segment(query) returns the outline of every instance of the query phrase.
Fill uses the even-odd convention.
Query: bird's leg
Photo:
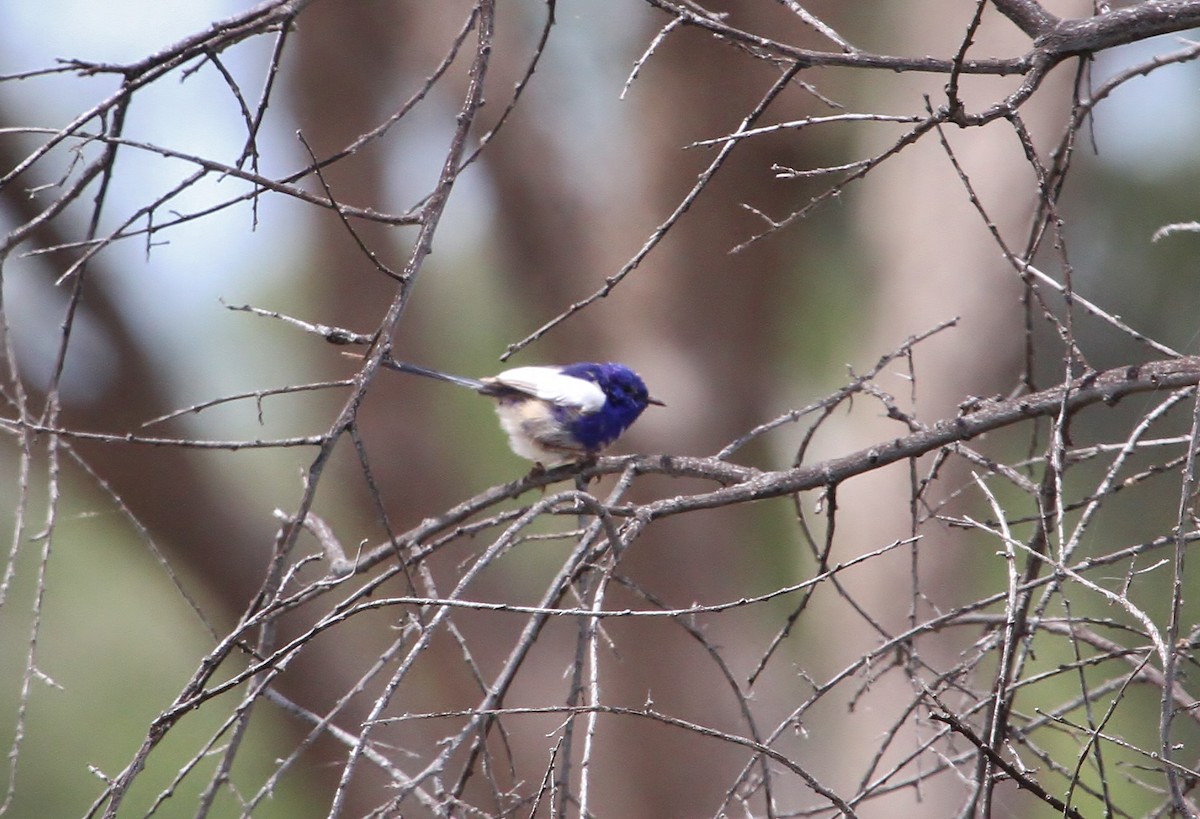
[[[580,471],[576,476],[575,480],[577,489],[582,492],[586,491],[591,478],[583,473],[586,469],[593,466],[597,463],[598,457],[597,453],[593,452],[588,452],[581,458],[576,461],[575,465]]]

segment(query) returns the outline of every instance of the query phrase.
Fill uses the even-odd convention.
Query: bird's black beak
[[[650,397],[647,398],[647,403],[659,406],[663,406],[663,407],[667,406],[663,401]]]

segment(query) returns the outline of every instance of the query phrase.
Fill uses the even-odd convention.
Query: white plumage
[[[557,367],[535,366],[523,366],[503,371],[495,376],[483,380],[485,384],[503,386],[560,406],[576,409],[585,414],[598,411],[605,403],[606,395],[600,386],[593,382],[563,374]]]

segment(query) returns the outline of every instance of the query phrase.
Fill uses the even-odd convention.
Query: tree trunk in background
[[[670,412],[644,420],[633,433],[639,449],[708,453],[778,410],[781,379],[765,362],[778,360],[780,328],[822,305],[785,303],[778,294],[796,290],[791,278],[826,275],[807,262],[804,244],[814,239],[803,222],[733,257],[727,252],[762,226],[736,205],[742,202],[778,216],[798,207],[827,183],[777,181],[771,166],[817,167],[830,148],[814,130],[746,141],[665,241],[614,295],[555,332],[553,343],[585,357],[592,346],[641,362],[652,385],[674,399]],[[618,144],[634,146],[620,167],[631,168],[607,199],[571,186],[588,158],[555,141],[556,121],[541,119],[494,145],[489,159],[501,200],[499,229],[519,291],[542,295],[547,317],[594,289],[601,277],[619,269],[680,200],[712,155],[711,149],[680,150],[694,140],[730,133],[776,78],[737,50],[694,31],[672,36],[649,62],[625,103],[638,106]],[[860,340],[844,359],[862,369],[912,334],[959,315],[960,328],[922,345],[916,353],[917,407],[923,420],[953,416],[962,397],[1008,391],[1021,365],[1019,286],[964,192],[952,200],[934,193],[957,189],[951,165],[934,140],[926,140],[848,191],[872,286],[858,313],[843,316]],[[626,568],[640,583],[676,603],[720,598],[730,572],[752,577],[776,564],[779,545],[757,537],[745,522],[692,517],[673,536],[648,540]],[[885,41],[891,53],[951,55],[974,8],[945,0],[930,0],[866,22],[853,6],[833,3],[805,5],[858,44]],[[1014,248],[1022,247],[1032,204],[1031,171],[1010,126],[1001,122],[963,142],[961,157],[993,219]],[[908,468],[900,467],[847,484],[838,495],[843,514],[833,560],[844,560],[910,534]],[[666,781],[660,760],[671,753],[669,735],[632,743],[624,778],[630,791],[621,816],[699,815],[704,804],[688,805],[688,781]],[[938,102],[945,76],[859,72],[851,77],[800,74],[853,110],[919,111],[922,91]],[[875,715],[856,713],[853,727],[823,733],[819,752],[838,787],[856,781],[894,715],[913,699],[910,689],[871,692]],[[657,671],[629,676],[626,694],[633,703],[647,689],[684,716],[722,698],[710,675],[698,680],[680,658],[662,659],[663,644],[643,639],[644,654],[625,656],[621,667]],[[831,601],[809,613],[796,655],[832,671],[852,660],[842,649],[870,645],[879,638],[861,618]],[[904,629],[910,597],[908,555],[899,553],[856,575],[857,600],[879,601],[872,614],[893,633]],[[1044,151],[1065,124],[1071,70],[1065,67],[1022,114]],[[733,24],[792,43],[813,45],[785,9],[764,4],[737,4]],[[968,554],[950,551],[934,536],[920,545],[922,586],[929,593],[969,569]],[[820,454],[839,454],[897,434],[897,424],[860,412],[847,419],[843,434]],[[972,55],[1017,55],[1029,47],[1025,36],[992,11]],[[944,815],[955,806],[927,787],[922,794],[900,792],[877,814]],[[979,111],[1016,87],[1019,80],[965,80],[967,110]],[[826,112],[817,101],[795,92],[771,109],[765,124]],[[747,659],[762,650],[764,634],[709,635],[725,647],[745,641]],[[882,151],[894,135],[850,148],[841,161]],[[897,382],[894,394],[905,400],[910,388]],[[838,623],[838,639],[832,641],[825,623]]]
[[[665,239],[612,295],[559,326],[527,355],[529,360],[619,359],[632,363],[669,405],[665,411],[650,410],[621,443],[628,451],[712,453],[783,406],[779,401],[778,340],[796,305],[784,304],[779,293],[798,290],[792,279],[818,273],[803,262],[805,224],[732,256],[730,250],[763,226],[740,203],[781,214],[798,204],[796,187],[775,181],[771,164],[817,165],[824,143],[782,135],[744,141]],[[511,290],[534,296],[531,325],[536,326],[592,292],[630,260],[683,199],[718,152],[712,147],[683,150],[692,141],[730,134],[776,83],[781,72],[693,29],[671,35],[649,60],[610,123],[598,172],[595,149],[572,141],[570,123],[529,112],[566,109],[567,99],[528,107],[487,153],[499,203],[496,229]],[[723,514],[688,516],[650,533],[623,562],[623,573],[673,605],[724,599],[735,577],[747,582],[778,563],[781,544],[754,535],[759,526],[745,516]],[[599,781],[622,781],[622,792],[603,794],[607,815],[630,817],[702,816],[713,810],[713,795],[698,781],[731,781],[742,762],[727,750],[682,747],[673,733],[628,720],[608,729],[619,734]],[[736,725],[735,700],[700,650],[658,624],[643,621],[621,624],[620,658],[608,664],[608,697],[636,708],[650,695],[657,705],[685,719],[708,720],[723,712]],[[791,42],[816,43],[779,4],[742,4],[737,24]],[[750,619],[731,618],[705,634],[733,655],[739,643],[752,658],[770,638]],[[639,31],[630,31],[611,57],[623,76],[666,18],[638,16]],[[769,122],[811,115],[825,107],[797,87],[787,90],[770,109]],[[599,92],[615,98],[619,79]]]
[[[875,278],[861,339],[849,359],[865,366],[912,335],[959,316],[958,326],[923,343],[914,352],[916,389],[900,377],[882,383],[907,407],[915,391],[915,417],[927,422],[956,416],[958,404],[968,397],[1007,394],[1019,386],[1024,345],[1019,276],[1005,260],[938,142],[929,138],[871,174],[856,201],[855,222]],[[1027,159],[1010,123],[1000,120],[961,139],[954,125],[944,130],[990,218],[1014,253],[1025,250],[1037,186]],[[908,464],[901,463],[840,486],[837,500],[841,509],[870,511],[839,516],[835,560],[844,560],[914,534],[907,510],[913,487]],[[906,4],[883,21],[893,53],[950,55],[956,52],[975,6],[941,0]],[[930,523],[921,528],[914,571],[928,600],[944,609],[963,603],[973,591],[969,580],[980,567],[980,556],[963,547],[964,539]],[[877,747],[881,734],[916,694],[898,675],[890,675],[869,695],[873,709],[862,709],[829,737],[834,752],[855,772]],[[846,580],[855,601],[879,601],[869,612],[893,634],[904,630],[912,596],[914,565],[910,552],[897,551]],[[1043,157],[1061,136],[1069,114],[1073,63],[1061,66],[1020,112]],[[945,100],[945,76],[913,74],[865,77],[860,93],[862,110],[915,112],[920,93],[928,94],[935,107]],[[838,640],[825,643],[833,667],[855,660],[843,650],[879,641],[878,632],[838,599],[826,598],[806,616],[838,625]],[[814,460],[888,440],[905,429],[880,411],[855,413],[813,456]],[[939,779],[935,787],[898,793],[879,816],[950,816],[961,807],[961,794]],[[971,56],[1012,56],[1028,50],[1029,39],[989,6]],[[962,96],[968,112],[980,112],[1015,90],[1021,78],[964,78]],[[963,460],[952,460],[938,484],[945,492],[971,481]],[[956,652],[979,635],[965,634],[942,641],[942,668],[954,667]],[[931,724],[926,737],[913,736],[896,743],[897,754],[909,751],[938,728]],[[1066,16],[1087,15],[1087,3],[1073,2],[1053,10]],[[880,152],[892,143],[883,137],[858,148],[862,157]],[[915,469],[918,481],[926,476],[928,460]]]

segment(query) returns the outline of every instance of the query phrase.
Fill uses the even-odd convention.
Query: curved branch
[[[637,515],[653,519],[693,510],[788,495],[807,490],[836,485],[848,479],[904,459],[919,457],[947,445],[972,439],[988,432],[1033,418],[1068,416],[1089,405],[1102,402],[1111,406],[1128,394],[1158,390],[1194,387],[1200,380],[1200,357],[1184,357],[1179,359],[1153,362],[1138,366],[1120,367],[1088,375],[1040,392],[1002,401],[989,401],[970,412],[902,437],[837,458],[808,466],[768,473],[737,485],[705,493],[669,498],[647,504],[636,510]]]
[[[994,0],[997,9],[1031,37],[1033,49],[1021,57],[998,57],[959,61],[949,58],[894,56],[855,51],[827,52],[800,48],[727,25],[722,16],[697,11],[695,6],[661,0],[647,0],[649,4],[673,16],[680,24],[701,28],[742,48],[794,62],[802,67],[831,66],[925,72],[1005,75],[1026,73],[1039,63],[1053,65],[1071,56],[1088,54],[1164,34],[1183,31],[1200,26],[1200,3],[1195,0],[1174,0],[1162,2],[1146,2],[1085,18],[1061,20],[1030,0]]]
[[[995,7],[1030,37],[1036,38],[1059,23],[1060,19],[1050,13],[1034,0],[992,0]]]
[[[1200,4],[1192,0],[1174,0],[1174,2],[1143,2],[1092,17],[1058,21],[1052,28],[1035,39],[1035,47],[1042,52],[1060,59],[1079,54],[1088,54],[1160,35],[1182,31],[1200,26]]]

